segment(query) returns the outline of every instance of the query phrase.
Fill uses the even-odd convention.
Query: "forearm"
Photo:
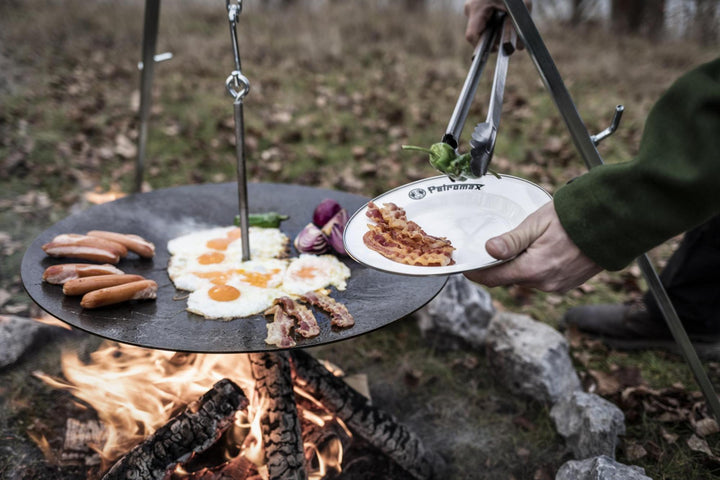
[[[573,241],[587,256],[606,269],[616,270],[624,267],[637,256],[671,237],[702,223],[720,211],[720,59],[694,70],[677,81],[658,102],[649,115],[637,157],[629,162],[598,167],[557,191],[555,198],[555,207],[563,227]]]

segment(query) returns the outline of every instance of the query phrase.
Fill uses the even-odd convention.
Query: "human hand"
[[[466,0],[464,6],[464,13],[468,20],[465,35],[466,40],[474,47],[479,41],[482,34],[485,30],[488,22],[491,18],[495,10],[499,10],[506,11],[505,5],[502,0]],[[532,0],[525,0],[525,3],[530,11],[532,8]],[[513,28],[511,22],[507,22],[505,29]],[[523,48],[522,42],[518,40],[517,45],[519,49]]]
[[[497,237],[489,239],[485,246],[487,250],[493,257],[503,260],[513,258],[507,262],[494,267],[464,273],[468,279],[490,287],[517,284],[534,288],[544,291],[563,293],[580,285],[603,269],[581,252],[564,230],[555,211],[553,204],[549,202],[525,219],[517,228]]]

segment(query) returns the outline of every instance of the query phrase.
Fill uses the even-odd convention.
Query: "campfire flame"
[[[258,398],[248,356],[243,354],[190,354],[148,349],[108,342],[91,354],[89,363],[83,362],[75,352],[63,352],[61,361],[64,380],[39,373],[34,374],[51,387],[68,391],[77,398],[93,407],[107,430],[107,442],[95,448],[102,460],[105,469],[181,411],[191,402],[199,398],[221,379],[228,378],[242,388],[251,403],[246,411],[238,412],[232,431],[229,436],[242,456],[263,470],[264,456],[260,419],[266,408],[265,398]],[[309,479],[319,480],[332,469],[339,472],[343,454],[341,441],[334,439],[319,447],[309,443],[305,444],[306,459],[315,455],[315,467],[308,466]],[[350,435],[345,426],[335,417],[327,413],[315,413],[299,407],[299,413],[302,418],[319,426],[334,420]],[[314,405],[322,405],[316,399],[296,387],[295,391]],[[184,474],[182,467],[178,467],[173,474]]]

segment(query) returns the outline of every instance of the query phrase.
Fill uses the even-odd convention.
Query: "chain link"
[[[230,0],[226,0],[226,4],[228,15],[235,68],[227,78],[225,84],[230,95],[237,101],[241,101],[249,93],[250,87],[248,79],[242,74],[237,35],[237,23],[238,17],[242,11],[242,0],[237,0],[234,2]]]

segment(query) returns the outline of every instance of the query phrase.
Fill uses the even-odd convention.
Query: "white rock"
[[[636,466],[629,466],[619,463],[612,459],[606,456],[601,456],[584,460],[566,462],[561,466],[556,475],[555,480],[653,480],[646,475],[643,468]]]
[[[468,280],[461,274],[450,276],[446,285],[434,299],[423,309],[417,313],[419,320],[418,324],[424,337],[429,337],[439,341],[441,348],[458,348],[462,346],[469,346],[476,349],[484,346],[488,324],[495,313],[491,296],[483,287]]]
[[[568,446],[576,458],[581,459],[603,455],[614,459],[619,436],[625,433],[624,413],[612,403],[595,394],[578,391],[563,399],[554,405],[550,413],[559,434],[564,437]]]
[[[535,399],[543,403],[552,404],[576,391],[581,390],[581,385],[569,355],[567,342],[561,334],[546,324],[536,321],[525,315],[502,312],[493,317],[487,330],[486,347],[488,360],[496,376],[512,391]]]
[[[12,316],[0,315],[0,368],[10,365],[16,362],[20,357],[35,340],[40,332],[51,327],[27,318]]]

